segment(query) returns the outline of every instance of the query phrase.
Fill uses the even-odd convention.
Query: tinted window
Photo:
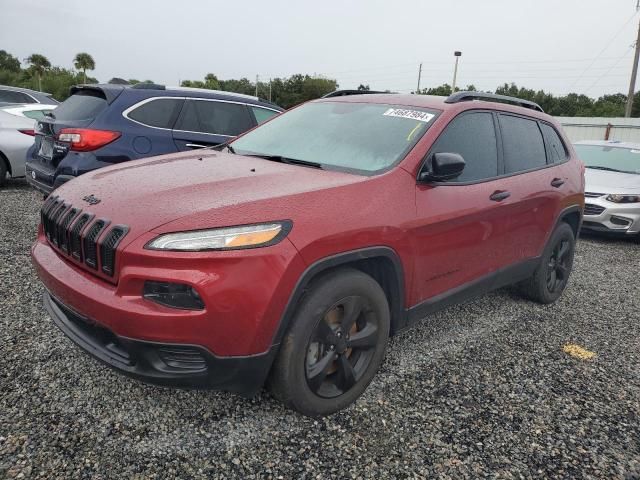
[[[28,95],[21,92],[5,90],[0,90],[0,102],[15,103],[37,103],[33,98]]]
[[[179,130],[231,136],[236,136],[244,132],[253,126],[247,110],[243,104],[239,104],[215,101],[195,100],[187,100],[176,125],[175,129]]]
[[[129,118],[146,125],[155,127],[171,129],[172,128],[184,100],[180,99],[164,98],[149,101],[143,104],[131,111],[127,114]]]
[[[541,128],[545,137],[550,150],[551,162],[555,163],[564,161],[567,157],[566,149],[565,149],[564,145],[555,129],[549,125],[541,123]]]
[[[499,115],[503,141],[505,165],[506,173],[513,173],[540,167],[546,165],[546,154],[542,134],[536,121],[509,115]]]
[[[261,124],[275,115],[277,115],[279,112],[258,107],[251,107],[253,113],[258,124]]]
[[[432,149],[432,153],[458,153],[464,158],[466,165],[461,175],[452,181],[474,181],[498,176],[497,142],[492,113],[484,112],[464,114],[455,118],[440,136]]]
[[[233,142],[234,150],[239,153],[279,156],[318,163],[325,167],[334,167],[371,173],[387,169],[406,155],[432,124],[437,112],[420,108],[377,104],[321,101],[308,103],[279,115]]]
[[[108,106],[106,99],[97,91],[84,90],[77,93],[68,98],[57,107],[54,113],[56,120],[69,121],[92,120]]]

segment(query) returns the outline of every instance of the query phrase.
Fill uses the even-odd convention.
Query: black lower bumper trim
[[[608,236],[623,237],[630,237],[634,235],[633,233],[629,233],[627,229],[612,229],[600,223],[587,221],[582,222],[582,229],[583,233],[598,233],[603,234]]]
[[[45,307],[58,327],[75,343],[85,351],[107,365],[126,375],[148,383],[179,388],[214,389],[230,391],[249,397],[255,395],[263,386],[277,350],[273,348],[264,354],[242,357],[217,357],[201,345],[171,344],[146,341],[119,336],[69,308],[46,291],[43,298]]]

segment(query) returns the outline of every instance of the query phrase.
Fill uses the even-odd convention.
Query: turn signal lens
[[[252,248],[271,245],[276,243],[286,236],[291,227],[290,222],[273,223],[234,227],[173,233],[161,235],[147,244],[145,248],[156,250],[191,251],[216,250],[222,250]]]
[[[91,151],[102,147],[112,142],[121,136],[120,132],[102,130],[66,128],[61,130],[57,138],[59,142],[68,142],[71,144],[70,148],[74,151]]]
[[[627,195],[611,194],[606,197],[606,200],[616,203],[635,203],[640,202],[640,195]]]

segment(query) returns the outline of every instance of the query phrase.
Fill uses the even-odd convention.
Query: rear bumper
[[[25,165],[25,177],[30,186],[44,194],[49,195],[54,190],[63,184],[76,177],[69,175],[61,175],[55,176],[55,171],[49,171],[45,169],[37,162],[27,162]]]
[[[62,332],[86,352],[110,367],[126,375],[147,383],[180,388],[197,388],[226,390],[246,396],[251,396],[257,393],[264,383],[277,348],[272,348],[264,354],[241,357],[217,357],[205,348],[197,345],[175,344],[137,340],[117,335],[110,330],[79,314],[47,292],[44,295],[44,306]]]

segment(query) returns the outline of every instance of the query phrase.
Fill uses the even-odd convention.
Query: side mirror
[[[465,166],[465,162],[462,156],[456,153],[434,153],[431,157],[423,166],[417,179],[422,182],[435,181],[443,181],[457,178],[463,171]]]

